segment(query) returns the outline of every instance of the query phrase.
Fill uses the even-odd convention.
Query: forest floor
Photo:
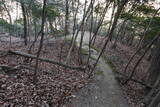
[[[88,79],[88,72],[86,72],[75,70],[65,69],[65,68],[43,62],[39,63],[39,70],[37,76],[37,80],[36,84],[33,83],[34,71],[34,66],[35,62],[34,60],[26,64],[26,59],[19,56],[11,55],[0,57],[0,65],[8,65],[17,69],[16,71],[0,69],[0,78],[0,105],[5,106],[21,106],[26,107],[30,106],[36,107],[34,106],[43,107],[60,107],[64,106],[69,107],[98,107],[96,106],[103,107],[109,106],[116,107],[129,107],[124,97],[117,81],[116,81],[111,68],[109,67],[103,59],[101,59],[96,70],[96,74],[90,79]],[[64,62],[69,48],[69,44],[59,39],[57,40],[45,42],[43,49],[41,53],[41,57],[51,59],[58,61],[61,59],[61,62]],[[22,52],[27,52],[28,47],[22,46],[21,42],[20,44],[17,43],[12,45],[11,49]],[[71,61],[71,65],[79,65],[78,60],[78,53],[76,47],[72,53]],[[0,51],[6,51],[10,48],[8,43],[0,43],[1,47]],[[32,51],[32,54],[36,54],[38,43]],[[64,53],[60,57],[60,53]],[[87,56],[82,56],[86,59]],[[97,59],[97,55],[93,55],[96,57]],[[19,66],[23,64],[25,66]]]
[[[75,98],[71,104],[74,107],[129,107],[129,106],[125,97],[123,94],[119,84],[118,83],[116,79],[113,71],[107,62],[103,57],[101,57],[96,67],[95,72],[93,77],[94,77],[93,81],[88,84],[82,89],[77,93],[75,93],[76,98]],[[94,65],[95,62],[99,55],[99,53],[96,49],[92,48],[91,47],[91,52],[90,65]],[[85,32],[83,40],[82,48],[87,51],[88,49],[89,37],[90,33],[89,32]],[[77,38],[77,45],[79,45],[81,38],[81,32],[80,32]],[[86,58],[87,60],[87,56],[88,56],[87,54]]]
[[[89,83],[77,93],[75,93],[76,99],[74,99],[72,104],[73,106],[74,107],[129,107],[129,106],[121,89],[120,86],[117,81],[113,72],[113,71],[106,61],[106,60],[101,57],[96,67],[95,72],[93,77],[94,77],[93,81],[92,81]],[[94,64],[99,54],[95,49],[93,53],[92,51],[92,59],[91,59],[93,63],[92,65]]]
[[[75,70],[65,69],[56,65],[50,64],[43,62],[40,63],[39,67],[39,71],[37,77],[39,81],[35,84],[33,84],[33,80],[34,68],[35,61],[34,60],[27,64],[24,63],[26,59],[18,56],[9,55],[5,57],[0,57],[0,64],[5,64],[17,68],[21,69],[14,72],[6,71],[1,69],[0,76],[0,105],[9,105],[13,106],[18,105],[18,106],[23,105],[27,106],[44,105],[44,107],[52,106],[56,107],[57,106],[61,106],[66,104],[66,102],[71,102],[73,101],[77,103],[72,104],[79,104],[76,102],[78,97],[80,101],[84,104],[93,102],[98,102],[99,95],[108,95],[103,93],[109,89],[104,89],[101,94],[97,95],[97,92],[101,92],[101,86],[108,86],[103,84],[100,84],[102,80],[95,81],[95,79],[87,80],[87,72],[84,72]],[[123,73],[123,69],[128,61],[131,55],[134,53],[135,49],[119,44],[116,49],[111,49],[111,44],[109,44],[106,50],[105,54],[114,65],[117,71]],[[50,59],[55,59],[53,60],[64,62],[67,55],[67,50],[70,48],[68,43],[64,45],[64,40],[58,40],[53,42],[46,42],[41,53],[41,57],[44,57]],[[131,107],[143,107],[142,101],[144,94],[144,87],[134,82],[130,82],[126,85],[121,85],[123,92],[126,96],[129,103]],[[146,71],[148,67],[148,63],[146,59],[145,59],[138,68],[134,78],[144,81],[146,78]],[[74,48],[76,49],[72,52],[71,59],[72,60],[71,65],[79,65],[77,57],[78,54],[76,54],[78,49]],[[22,44],[17,43],[13,45],[11,49],[20,51],[27,52],[28,47],[22,47]],[[10,46],[3,42],[2,41],[0,51],[7,50]],[[96,79],[104,79],[104,76],[101,70],[96,70],[98,71]],[[101,47],[100,43],[104,38],[98,37],[97,41],[96,46]],[[125,74],[129,75],[134,63],[133,62]],[[104,98],[100,102],[105,106],[105,101],[110,102]],[[36,54],[37,48],[39,46],[35,46],[32,54]],[[95,93],[92,98],[90,93]],[[75,93],[79,92],[81,97]],[[120,80],[124,80],[126,78],[120,78]],[[84,98],[88,97],[87,102]],[[22,68],[18,65],[24,65]],[[101,104],[99,103],[95,103],[94,107],[97,104]],[[86,85],[89,80],[89,85]],[[140,57],[137,55],[136,59]],[[118,90],[118,94],[120,89],[116,88]],[[115,82],[117,86],[119,85]],[[119,96],[124,96],[120,94]],[[123,97],[121,101],[123,102]],[[123,106],[125,102],[121,105]],[[60,53],[64,53],[61,55]],[[82,89],[79,91],[77,90]]]
[[[112,47],[113,43],[110,42],[107,46],[105,51],[104,54],[107,58],[112,64],[111,65],[113,69],[117,72],[123,73],[124,74],[129,77],[135,64],[140,57],[140,55],[135,56],[134,60],[131,63],[126,72],[124,72],[124,68],[125,68],[129,60],[134,53],[135,53],[136,49],[133,47],[131,47],[118,43],[116,48],[114,50]],[[128,84],[124,85],[121,84],[125,79],[126,81],[126,77],[122,76],[118,76],[117,78],[119,81],[125,95],[127,98],[128,102],[130,106],[131,107],[142,107],[145,105],[141,102],[143,102],[143,99],[145,95],[144,89],[145,91],[145,87],[138,83],[132,82],[134,81],[129,81]],[[145,82],[147,78],[147,70],[149,66],[149,61],[147,60],[148,56],[146,56],[142,61],[139,66],[138,66],[134,75],[133,78],[137,80],[143,81],[145,84]],[[94,45],[98,48],[102,47],[102,41],[105,39],[102,37],[98,36],[97,40],[96,41],[96,45]]]
[[[19,69],[15,71],[1,69],[0,72],[0,105],[3,107],[9,106],[11,107],[16,106],[21,107],[19,106],[28,107],[37,107],[35,106],[42,107],[60,107],[64,106],[66,102],[70,102],[73,97],[72,93],[75,92],[80,89],[86,84],[88,80],[87,77],[87,73],[77,70],[66,69],[62,67],[44,62],[40,62],[39,66],[39,70],[37,74],[37,80],[38,80],[35,85],[33,82],[34,70],[35,61],[34,60],[29,63],[25,63],[26,58],[25,58],[18,56],[12,55],[9,55],[5,56],[1,56],[0,59],[0,64],[3,64],[8,65],[12,67]],[[62,41],[58,40],[50,43],[45,43],[45,44],[41,53],[41,57],[47,58],[50,59],[55,59],[53,60],[64,62],[66,57],[68,48],[69,48],[69,44],[68,43],[64,44],[64,41]],[[11,49],[13,50],[17,50],[23,52],[27,52],[28,47],[26,47],[21,44],[16,43],[12,45]],[[79,65],[77,61],[77,49],[75,48],[72,54],[71,59],[72,60],[71,65]],[[4,42],[5,43],[1,43],[0,51],[6,51],[10,48],[8,44]],[[37,50],[38,46],[38,44],[35,49],[32,52],[32,54],[35,54]],[[60,59],[61,47],[62,49],[63,53]],[[24,66],[19,66],[19,65],[23,65]]]

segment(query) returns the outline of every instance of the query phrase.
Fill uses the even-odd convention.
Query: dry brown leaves
[[[81,71],[72,70],[63,68],[56,65],[52,65],[44,62],[40,62],[39,67],[39,71],[37,75],[37,80],[36,84],[33,84],[33,78],[34,70],[25,69],[25,68],[12,72],[8,72],[0,70],[0,105],[1,105],[5,107],[11,106],[9,107],[22,107],[20,106],[27,107],[57,107],[61,107],[67,103],[69,103],[74,96],[73,97],[73,92],[74,92],[81,88],[85,85],[87,81],[86,76],[87,78],[87,74]],[[47,44],[45,43],[42,51],[41,56],[42,57],[53,59],[59,61],[64,61],[66,57],[67,53],[67,49],[69,48],[69,45],[64,45],[63,49],[63,53],[64,54],[60,55],[62,41],[60,42],[49,43]],[[17,56],[8,56],[6,57],[1,57],[0,60],[0,64],[4,64],[12,66],[16,66],[20,64],[24,64],[24,58]],[[12,45],[12,49],[27,52],[28,47],[22,47],[21,44],[14,44],[16,45]],[[75,54],[77,50],[78,49],[75,49],[72,54],[72,63],[73,65],[77,65],[77,54]],[[2,44],[1,43],[1,48],[0,50],[6,50],[8,49],[8,45]],[[33,60],[29,65],[34,67],[35,61]],[[36,53],[36,47],[33,51],[33,54]],[[61,58],[60,60],[60,56],[62,56]]]

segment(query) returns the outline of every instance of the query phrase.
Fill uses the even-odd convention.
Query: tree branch
[[[41,57],[37,59],[41,61],[42,61],[53,64],[61,66],[66,68],[80,70],[85,70],[85,68],[83,67],[75,66],[71,66],[58,62],[48,59],[46,59]],[[18,51],[13,51],[11,50],[7,53],[17,55],[29,58],[34,59],[36,59],[36,56],[22,52]]]

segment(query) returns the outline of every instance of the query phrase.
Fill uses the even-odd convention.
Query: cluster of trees
[[[4,0],[0,0],[0,25],[10,33],[14,31],[21,31],[23,35],[25,45],[29,44],[28,43],[28,39],[30,36],[35,37],[35,43],[38,36],[41,36],[40,45],[37,54],[36,60],[35,75],[36,75],[40,53],[43,46],[43,39],[45,35],[49,34],[53,35],[57,33],[62,35],[67,36],[68,33],[72,33],[73,36],[71,42],[70,49],[69,49],[65,64],[69,64],[70,60],[71,53],[74,48],[75,43],[79,33],[81,30],[81,39],[79,49],[79,62],[81,62],[81,50],[83,42],[84,32],[89,31],[90,32],[89,43],[89,50],[91,49],[91,46],[95,44],[96,39],[98,35],[104,36],[103,46],[96,61],[94,65],[90,70],[92,74],[100,58],[109,42],[113,43],[112,49],[116,48],[118,42],[128,46],[133,46],[137,48],[137,50],[128,63],[124,71],[126,71],[128,66],[133,59],[135,55],[140,53],[141,57],[137,62],[130,76],[125,82],[131,81],[137,67],[148,51],[150,52],[149,59],[151,63],[148,72],[148,80],[145,84],[149,90],[145,102],[148,107],[155,107],[159,104],[160,94],[160,85],[159,87],[160,79],[160,17],[160,9],[154,0],[150,1],[144,0],[103,0],[105,1],[97,0],[84,0],[84,4],[81,0],[34,0],[10,0],[12,1]],[[15,3],[17,8],[22,14],[21,18],[12,19],[12,10],[9,4],[11,3]],[[89,51],[88,60],[86,65],[88,66],[91,52]],[[112,16],[108,18],[107,16]]]
[[[6,0],[2,0],[0,1],[1,15],[1,24],[2,28],[5,28],[5,31],[12,32],[18,32],[18,30],[14,28],[19,28],[21,31],[18,33],[16,33],[16,36],[22,36],[18,34],[22,34],[26,45],[27,45],[27,40],[31,34],[32,35],[37,36],[39,31],[41,28],[41,24],[40,26],[41,21],[42,5],[42,1],[38,0],[33,1],[31,0],[12,0],[10,1]],[[62,1],[56,1],[56,4],[54,4],[55,2],[54,0],[50,2],[46,9],[47,10],[45,14],[46,14],[46,18],[47,20],[45,24],[46,27],[45,28],[46,33],[52,33],[59,30],[58,29],[57,26],[56,26],[58,22],[63,22],[60,20],[64,20],[59,16],[62,16],[64,12],[62,3],[58,3]],[[12,4],[14,4],[17,6],[12,6]]]

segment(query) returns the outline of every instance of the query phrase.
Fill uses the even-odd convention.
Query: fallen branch
[[[148,88],[152,89],[153,87],[141,81],[131,78],[130,81],[132,81],[140,84]],[[124,74],[117,71],[116,72],[117,74],[122,76],[126,78],[127,78],[129,77]]]
[[[38,60],[46,62],[57,65],[67,68],[81,70],[85,70],[85,68],[83,67],[75,66],[71,66],[58,62],[48,59],[47,59],[40,57]],[[29,58],[34,59],[36,59],[36,56],[22,52],[18,51],[13,51],[11,50],[7,53],[17,55]]]
[[[19,69],[6,65],[1,65],[0,63],[0,69],[6,71],[15,71]]]

